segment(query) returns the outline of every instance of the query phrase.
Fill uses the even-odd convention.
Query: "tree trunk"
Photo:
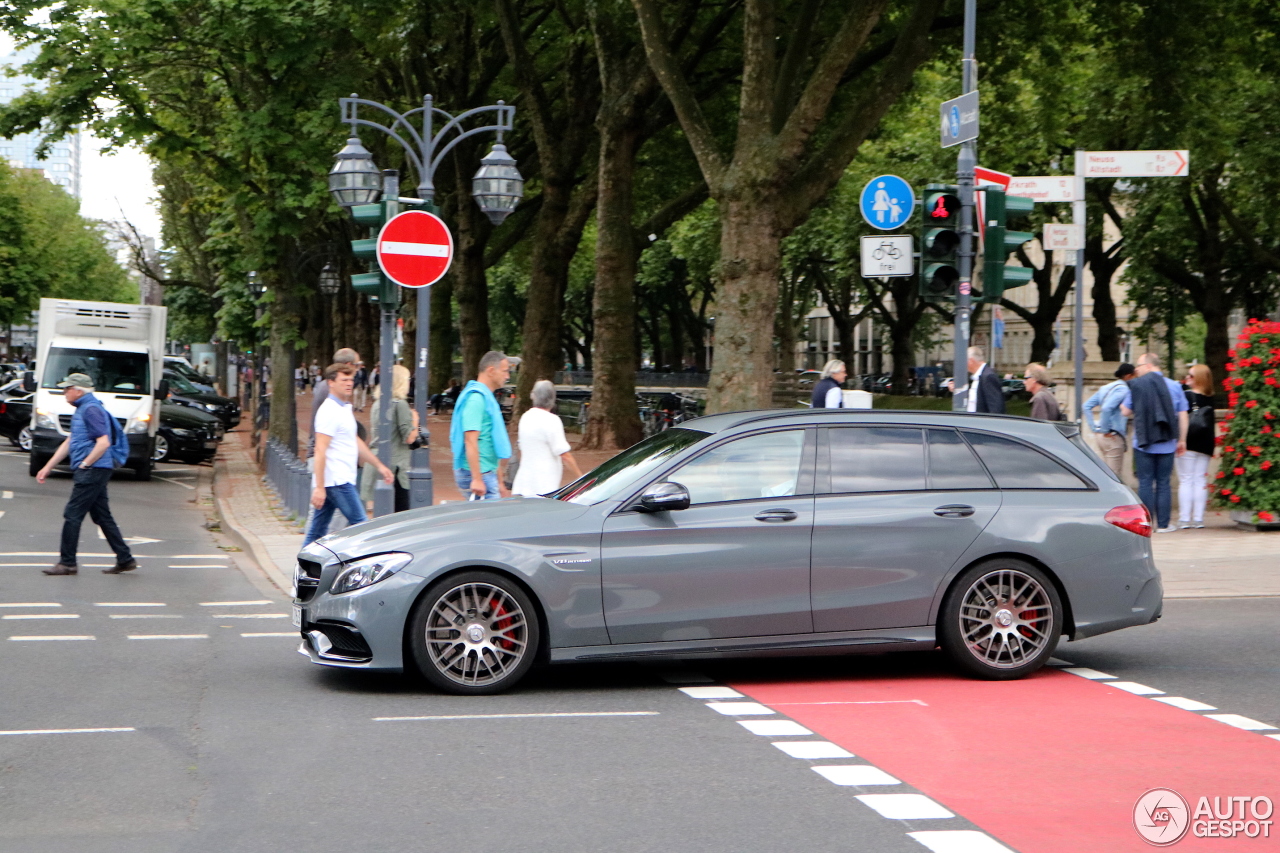
[[[1117,313],[1111,292],[1111,284],[1114,273],[1122,261],[1111,257],[1103,250],[1102,235],[1087,240],[1086,257],[1093,280],[1091,293],[1093,301],[1092,315],[1097,326],[1097,343],[1101,352],[1101,361],[1120,361],[1120,333],[1117,323]]]
[[[1230,342],[1228,327],[1231,308],[1230,299],[1219,274],[1214,270],[1204,276],[1205,289],[1202,307],[1200,311],[1206,323],[1204,350],[1205,363],[1212,372],[1216,384],[1220,386],[1221,379],[1227,376],[1225,366],[1229,360],[1228,353]],[[1165,371],[1166,376],[1173,378],[1174,364],[1169,364]]]
[[[271,437],[290,444],[290,434],[297,429],[291,404],[294,400],[293,363],[295,356],[294,342],[299,322],[294,302],[276,280],[268,279],[267,286],[275,293],[271,309],[270,345],[271,367],[271,399],[269,431]],[[267,271],[261,271],[260,276],[268,275]]]
[[[452,296],[454,277],[447,275],[430,288],[431,312],[428,376],[428,393],[435,393],[445,389],[454,372],[452,367],[454,346],[453,335]]]
[[[759,192],[741,197],[721,200],[721,247],[715,336],[716,350],[708,388],[707,413],[767,408],[771,405],[773,372],[773,326],[778,298],[778,280],[782,234],[773,214],[774,202],[767,193]]]

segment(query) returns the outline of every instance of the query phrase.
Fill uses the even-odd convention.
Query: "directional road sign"
[[[1189,150],[1141,150],[1137,151],[1084,151],[1084,177],[1179,177],[1188,175],[1189,159]]]
[[[1035,176],[1031,177],[1012,177],[1007,187],[1009,194],[1030,198],[1038,203],[1047,202],[1073,202],[1083,199],[1083,188],[1080,181],[1074,176]]]
[[[945,148],[978,138],[979,132],[979,96],[977,90],[942,103],[940,110],[941,145]]]
[[[1077,224],[1045,223],[1041,242],[1046,250],[1069,251],[1076,251],[1084,248],[1083,227]]]
[[[893,230],[902,226],[911,217],[915,202],[914,192],[906,181],[896,175],[881,175],[868,182],[861,194],[860,206],[863,217],[868,224],[879,230]]]
[[[440,218],[426,211],[413,210],[401,213],[389,220],[382,229],[377,239],[377,259],[385,275],[397,284],[407,287],[424,287],[433,284],[443,276],[450,266],[454,250],[453,240],[450,231]]]
[[[910,276],[914,274],[913,253],[913,241],[911,235],[879,235],[861,237],[861,272],[865,278]]]

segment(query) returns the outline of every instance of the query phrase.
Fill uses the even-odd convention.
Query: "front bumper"
[[[343,564],[335,561],[322,567],[318,585],[313,587],[298,586],[293,604],[302,609],[300,652],[319,665],[400,673],[404,668],[404,640],[408,617],[426,582],[423,578],[402,571],[368,587],[351,592],[334,595],[327,591]]]

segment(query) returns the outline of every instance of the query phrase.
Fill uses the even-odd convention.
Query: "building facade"
[[[49,153],[44,160],[37,159],[36,152],[41,142],[39,134],[24,134],[8,139],[0,139],[0,159],[13,167],[38,171],[52,182],[62,187],[75,198],[81,198],[81,140],[78,132],[51,144]],[[14,77],[0,76],[0,104],[8,103],[39,82],[27,75],[20,74]],[[10,54],[2,63],[8,68],[17,68],[34,58],[34,50],[28,49]]]

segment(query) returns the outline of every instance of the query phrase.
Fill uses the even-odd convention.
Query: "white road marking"
[[[927,831],[911,832],[907,834],[934,853],[1014,853],[1009,848],[1001,844],[985,833],[974,830],[954,830],[950,831]]]
[[[248,614],[242,613],[237,614],[218,614],[212,615],[212,618],[219,619],[276,619],[291,618],[289,614],[284,614],[268,613],[270,614],[256,613]]]
[[[0,618],[4,620],[31,620],[54,619],[73,619],[80,618],[79,614],[6,614]]]
[[[223,554],[181,554],[166,557],[166,559],[228,559],[227,555]]]
[[[754,734],[762,736],[804,736],[813,735],[812,731],[793,721],[787,720],[746,720],[737,723]]]
[[[698,687],[685,687],[679,688],[680,692],[694,699],[720,699],[743,698],[743,694],[730,688],[718,686],[702,686]]]
[[[100,607],[161,607],[168,606],[164,603],[147,602],[96,602],[93,606]]]
[[[1217,707],[1195,700],[1182,697],[1153,697],[1155,701],[1164,703],[1184,710],[1193,711],[1202,711],[1217,710]]]
[[[149,640],[172,639],[205,639],[209,638],[209,634],[172,634],[170,635],[128,635],[126,639],[135,640]]]
[[[134,545],[159,543],[165,540],[152,539],[145,537],[125,537],[125,541],[129,544]],[[106,537],[101,528],[96,528],[97,536],[100,540],[105,540]]]
[[[8,602],[0,603],[0,608],[44,608],[63,607],[61,603],[42,602],[34,603]]]
[[[843,766],[822,766],[810,768],[836,785],[845,786],[895,785],[902,784],[899,780],[880,769],[871,765],[847,765]]]
[[[0,511],[0,519],[2,519],[5,514],[5,512],[4,511]]]
[[[198,569],[215,568],[227,568],[224,564],[178,564],[174,565],[169,565],[168,568],[173,569],[181,569],[194,568]]]
[[[299,632],[259,632],[241,633],[240,637],[289,637],[296,638],[299,636]]]
[[[802,705],[802,706],[825,705],[867,705],[890,704],[916,704],[922,706],[928,707],[927,703],[921,700],[915,699],[910,700],[854,700],[832,701],[810,702],[775,702],[774,704],[780,706]]]
[[[705,706],[725,716],[742,715],[771,715],[777,712],[759,703],[753,702],[709,702]]]
[[[1206,717],[1241,729],[1252,731],[1262,731],[1275,729],[1278,727],[1272,725],[1251,719],[1240,715],[1227,713],[1229,714],[1207,714]]]
[[[162,480],[194,491],[196,487],[172,478],[158,475],[153,475],[154,479]]]
[[[0,498],[7,499],[13,499],[14,495],[13,491],[6,490],[1,492],[0,493]]]
[[[25,568],[38,567],[46,567],[50,565],[47,563],[0,563],[0,567],[21,567]]]
[[[97,638],[92,635],[35,635],[31,636],[13,636],[9,637],[9,641],[83,641],[94,640]]]
[[[1145,695],[1150,696],[1159,695],[1163,695],[1164,691],[1134,682],[1124,681],[1109,681],[1106,686],[1114,687],[1136,695]]]
[[[1081,667],[1071,667],[1061,670],[1090,680],[1108,679],[1112,679],[1116,677],[1089,668]]]
[[[374,717],[372,721],[434,721],[500,719],[531,718],[614,717],[649,716],[657,716],[660,712],[652,711],[607,711],[603,712],[568,712],[522,713],[466,715],[411,716],[395,717]]]
[[[0,557],[58,557],[61,555],[57,552],[0,552]],[[82,557],[115,557],[113,553],[82,552],[77,556]]]
[[[855,798],[878,812],[882,817],[899,820],[933,819],[954,818],[954,814],[925,795],[905,793],[907,794],[881,794],[859,795]]]
[[[811,759],[855,758],[855,756],[836,744],[826,741],[784,741],[771,744],[793,758],[804,759]]]
[[[711,684],[714,680],[704,674],[696,672],[677,671],[661,673],[661,678],[666,682],[672,684]]]
[[[133,732],[137,730],[132,727],[113,727],[109,728],[88,728],[66,729],[28,730],[18,730],[0,731],[0,736],[23,735],[64,734]]]
[[[1279,741],[1280,741],[1280,734],[1275,734],[1271,735],[1266,735],[1264,736]]]
[[[225,601],[201,602],[199,606],[209,607],[252,606],[269,605],[273,603],[269,600],[253,600],[251,601]]]
[[[109,619],[179,619],[184,618],[182,615],[174,614],[110,614]]]

